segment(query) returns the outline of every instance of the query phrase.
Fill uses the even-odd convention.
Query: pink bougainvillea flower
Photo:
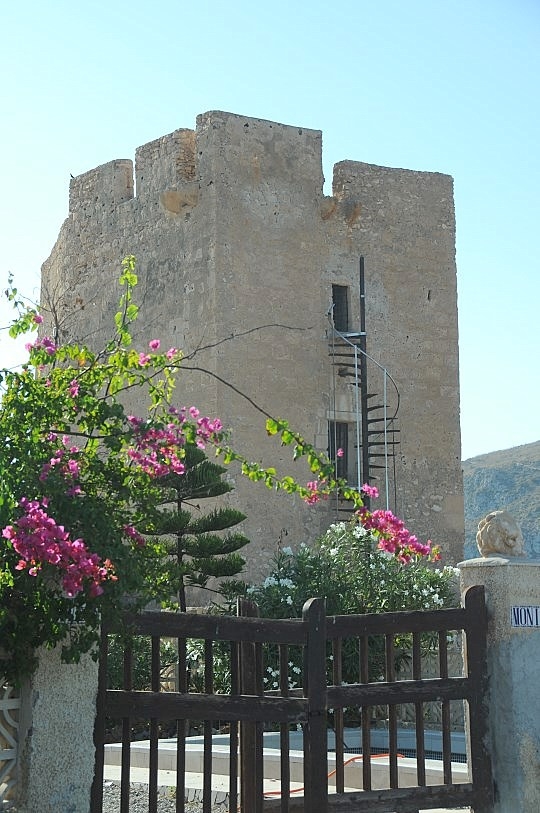
[[[321,496],[326,496],[320,492],[319,488],[325,484],[321,481],[311,481],[307,483],[308,494],[302,498],[308,505],[312,505],[317,503],[321,501]]]
[[[56,345],[50,337],[45,337],[38,339],[32,343],[26,343],[25,348],[29,353],[33,350],[38,350],[43,349],[50,356],[54,355],[57,349]]]
[[[341,459],[344,455],[344,451],[342,448],[338,448],[336,452],[336,456]]]
[[[72,459],[70,459],[67,463],[67,469],[70,475],[74,476],[75,477],[79,476],[80,472],[79,466],[78,462]]]
[[[146,545],[146,539],[137,530],[133,525],[128,524],[123,527],[124,532],[134,541],[137,546],[142,547]]]
[[[194,407],[178,409],[170,406],[169,411],[172,420],[164,426],[158,427],[149,424],[133,415],[128,416],[128,421],[133,432],[133,444],[125,451],[128,457],[151,477],[161,477],[171,472],[182,474],[186,470],[183,461],[187,433],[200,449],[205,449],[207,443],[219,440],[219,434],[223,428],[220,420],[207,417],[199,417],[199,410]],[[186,411],[196,422],[196,426],[191,425],[187,429]]]
[[[182,461],[185,438],[180,426],[175,423],[169,424],[166,428],[147,427],[144,422],[131,415],[128,419],[134,431],[134,445],[127,450],[128,457],[151,477],[161,477],[171,472],[182,474],[185,470],[185,466]]]
[[[38,325],[43,323],[43,318],[40,314],[36,313],[33,317],[33,322]]]
[[[160,340],[158,339],[154,339],[149,342],[149,348],[154,351],[155,351],[159,350],[160,346]]]
[[[222,430],[223,426],[220,420],[216,418],[217,419],[212,420],[207,417],[197,419],[197,431],[196,433],[199,438],[206,442],[213,436],[217,434]]]
[[[24,496],[20,501],[20,506],[24,512],[14,525],[6,526],[2,531],[2,535],[10,541],[15,551],[20,557],[16,570],[26,570],[29,576],[37,577],[44,566],[50,566],[57,569],[62,587],[66,596],[72,598],[82,591],[86,583],[90,596],[97,596],[103,592],[102,583],[107,580],[115,581],[114,568],[110,560],[101,561],[97,554],[89,552],[82,539],[71,540],[68,532],[51,517],[47,513],[47,500],[30,500]]]
[[[361,488],[361,491],[367,496],[375,499],[378,498],[379,494],[378,490],[376,486],[372,486],[366,483],[364,483]]]
[[[398,518],[389,510],[376,510],[371,512],[363,506],[357,513],[363,526],[367,529],[375,531],[379,539],[378,548],[397,556],[400,561],[407,563],[414,557],[424,556],[434,560],[438,559],[439,553],[438,548],[433,548],[430,541],[424,544],[419,542],[416,536],[410,533],[402,520]]]

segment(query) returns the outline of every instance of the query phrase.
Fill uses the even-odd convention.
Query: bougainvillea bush
[[[100,353],[77,343],[61,344],[55,336],[42,335],[27,344],[28,361],[15,371],[0,369],[1,400],[0,411],[0,669],[8,680],[16,683],[35,668],[37,647],[62,644],[64,659],[76,660],[96,645],[101,619],[117,618],[125,608],[138,609],[152,601],[169,601],[179,566],[155,533],[158,521],[155,508],[164,500],[160,479],[184,473],[186,447],[216,451],[225,465],[236,461],[244,475],[267,486],[297,494],[310,505],[337,491],[360,511],[359,520],[391,555],[405,562],[421,545],[392,514],[364,510],[361,495],[333,476],[333,465],[288,426],[286,421],[266,415],[266,432],[291,448],[293,459],[304,458],[313,477],[305,486],[292,477],[252,463],[229,446],[219,418],[202,416],[194,405],[181,406],[181,393],[175,391],[182,355],[178,348],[162,348],[158,337],[143,348],[134,348],[130,331],[139,311],[132,295],[137,281],[133,256],[124,261],[120,282],[123,289],[111,339]],[[14,337],[37,328],[44,320],[38,310],[26,305],[12,286],[6,292],[19,312],[9,332]],[[123,404],[126,392],[137,390],[137,403],[147,405],[141,414],[128,414]]]
[[[151,523],[157,477],[171,471],[181,473],[184,445],[217,442],[221,429],[220,421],[198,416],[197,410],[170,406],[176,368],[182,355],[174,348],[161,352],[157,338],[143,352],[132,348],[129,327],[138,314],[131,293],[136,281],[132,258],[125,261],[121,280],[124,290],[116,320],[116,334],[100,354],[75,344],[61,345],[46,335],[27,344],[28,360],[18,371],[2,370],[2,400],[0,410],[0,509],[1,568],[0,573],[0,633],[2,669],[6,678],[15,682],[34,668],[36,647],[63,642],[65,658],[76,659],[95,643],[100,622],[127,605],[142,606],[152,597],[164,599],[168,593],[169,564],[158,545],[143,536],[145,524]],[[13,337],[40,325],[43,316],[16,300],[21,314],[9,331]],[[121,402],[122,392],[137,387],[150,407],[146,415],[127,415]],[[16,299],[16,290],[9,290],[10,298]]]

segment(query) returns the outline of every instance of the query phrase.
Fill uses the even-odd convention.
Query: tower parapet
[[[140,147],[136,151],[135,166],[136,188],[136,196],[142,202],[146,202],[152,199],[158,199],[161,195],[169,192],[194,191],[196,180],[197,163],[196,158],[196,134],[194,130],[188,129],[178,129],[172,133],[159,138]]]
[[[69,213],[75,216],[89,217],[101,213],[106,213],[117,206],[133,198],[134,193],[133,170],[133,162],[129,159],[116,159],[71,179],[69,194]]]

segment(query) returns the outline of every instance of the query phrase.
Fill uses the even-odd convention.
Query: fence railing
[[[470,805],[476,813],[492,811],[492,783],[489,759],[485,749],[485,607],[482,587],[469,589],[463,609],[356,616],[325,617],[323,600],[313,598],[305,605],[302,619],[260,619],[250,602],[240,606],[241,617],[160,613],[146,613],[132,620],[132,633],[152,640],[148,691],[133,689],[133,649],[128,640],[124,653],[122,689],[107,688],[108,640],[115,630],[103,630],[96,726],[96,771],[92,797],[92,813],[101,813],[104,770],[104,745],[107,720],[121,720],[121,766],[120,813],[129,813],[131,750],[131,731],[138,720],[148,721],[148,813],[158,811],[159,730],[165,721],[174,723],[176,748],[176,811],[184,812],[187,737],[192,721],[201,721],[203,745],[202,813],[210,813],[212,802],[212,756],[215,731],[228,728],[229,812],[260,813],[267,811],[322,813],[329,811],[415,811],[436,806],[455,807]],[[451,704],[465,702],[467,706],[470,781],[459,783],[454,780],[451,753]],[[398,705],[413,704],[415,711],[416,786],[401,787],[401,758],[398,746]],[[442,778],[436,785],[430,784],[426,763],[424,705],[440,703],[442,726]],[[280,799],[264,798],[263,732],[271,728],[280,733]],[[387,777],[383,788],[372,742],[372,709],[384,705],[388,710]],[[161,691],[160,641],[164,638],[176,640],[178,683],[177,692]],[[351,787],[347,777],[343,744],[347,722],[358,734],[362,778]],[[294,798],[291,791],[291,729],[302,728],[303,766],[303,798]],[[448,675],[447,640],[462,630],[466,641],[466,674]],[[202,685],[192,692],[188,659],[189,640],[204,640]],[[439,676],[423,678],[423,649],[435,635],[439,649]],[[396,668],[405,641],[412,646],[412,679],[402,680]],[[328,742],[329,722],[335,744],[335,793],[328,793]],[[216,661],[231,678],[225,694],[216,694]]]
[[[2,682],[0,677],[0,807],[14,798],[17,780],[16,769],[17,771],[18,739],[20,700],[19,693],[12,687]]]

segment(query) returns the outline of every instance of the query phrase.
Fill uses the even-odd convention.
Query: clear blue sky
[[[539,335],[540,139],[540,0],[357,0],[265,2],[201,0],[197,2],[95,0],[91,3],[31,0],[25,3],[3,3],[0,18],[2,187],[0,192],[1,284],[12,270],[19,288],[37,297],[40,264],[48,255],[67,212],[69,177],[115,158],[133,157],[135,147],[180,127],[193,127],[197,113],[217,109],[322,130],[325,177],[330,180],[332,164],[343,159],[451,174],[455,180],[459,306],[463,458],[540,439]],[[0,333],[0,365],[12,363],[4,333]],[[7,320],[5,307],[0,312],[0,325]]]

